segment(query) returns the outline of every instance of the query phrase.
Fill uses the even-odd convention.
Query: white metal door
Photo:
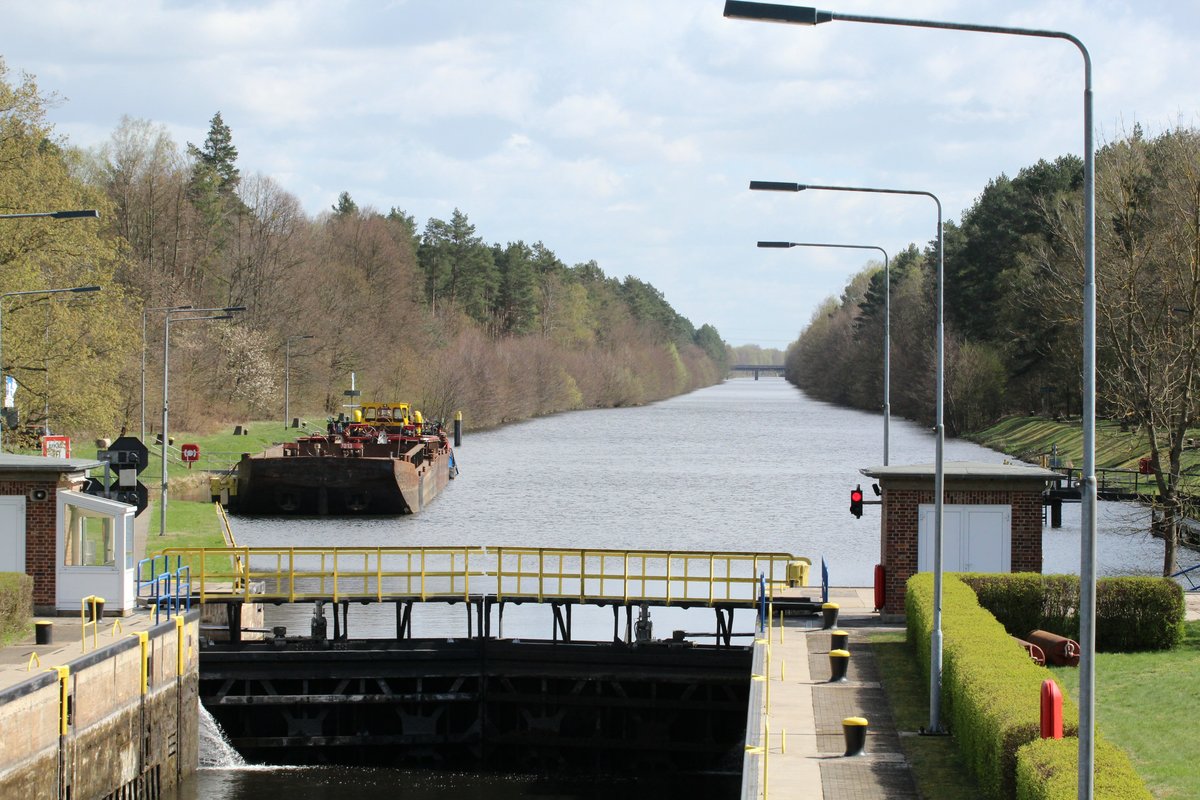
[[[1011,571],[1011,507],[1006,505],[945,505],[943,511],[943,572],[974,572],[999,573]],[[934,505],[921,505],[919,512],[918,545],[918,571],[932,571],[934,564]]]
[[[26,498],[22,496],[0,496],[0,572],[9,572],[24,573],[26,568],[25,562],[26,516]]]

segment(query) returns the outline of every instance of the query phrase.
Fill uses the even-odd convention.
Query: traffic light
[[[857,518],[861,518],[863,511],[863,493],[860,485],[851,490],[850,496],[850,512]]]

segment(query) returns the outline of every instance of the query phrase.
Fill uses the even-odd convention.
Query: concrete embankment
[[[29,800],[86,800],[111,797],[123,800],[154,800],[178,784],[182,776],[195,770],[197,762],[198,611],[155,625],[151,613],[84,626],[77,620],[59,618],[53,623],[58,644],[14,645],[0,651],[0,783],[0,796]]]

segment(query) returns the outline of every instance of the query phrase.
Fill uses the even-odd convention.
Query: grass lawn
[[[901,732],[900,743],[922,796],[930,798],[962,798],[972,800],[983,795],[970,776],[950,736],[932,737],[909,735],[928,725],[929,719],[928,681],[923,678],[916,661],[906,643],[904,631],[872,633],[870,640],[884,689],[890,704],[897,731]]]
[[[145,557],[149,558],[170,547],[205,548],[225,548],[220,519],[212,502],[183,501],[172,499],[168,505],[166,533],[160,536],[159,502],[153,501],[145,513],[150,515]],[[224,572],[229,568],[230,561],[227,557],[206,556],[206,570]],[[198,576],[199,564],[191,563],[192,570]]]
[[[1200,620],[1186,623],[1185,638],[1174,651],[1127,654],[1098,653],[1096,657],[1096,722],[1100,734],[1128,752],[1134,765],[1156,797],[1171,800],[1200,800],[1200,736],[1196,735],[1194,723],[1197,704],[1200,699]],[[1074,698],[1078,698],[1078,670],[1073,668],[1054,668],[1055,679]]]
[[[1100,735],[1123,748],[1155,797],[1164,800],[1200,800],[1200,739],[1192,730],[1196,704],[1200,699],[1200,620],[1186,623],[1182,644],[1173,651],[1128,654],[1098,653],[1096,663],[1096,719]],[[915,731],[928,723],[928,687],[900,631],[873,633],[871,641],[898,731]],[[981,796],[949,737],[901,736],[901,744],[923,797],[970,798]],[[1051,668],[1061,688],[1073,698],[1078,698],[1078,668]]]

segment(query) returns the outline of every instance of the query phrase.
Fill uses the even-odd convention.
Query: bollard
[[[868,724],[868,719],[861,717],[849,717],[842,720],[846,750],[843,756],[847,757],[868,755],[865,747]]]
[[[831,673],[830,683],[843,683],[847,681],[847,676],[850,654],[847,650],[832,650],[829,654]]]
[[[1040,725],[1040,736],[1044,739],[1063,739],[1063,726],[1062,695],[1054,680],[1047,679],[1042,682],[1040,697],[1041,702]]]
[[[39,645],[51,644],[53,640],[53,623],[45,620],[39,620],[35,622],[35,643]]]
[[[90,605],[91,619],[88,621],[98,622],[103,616],[105,601],[104,597],[94,596]]]
[[[455,415],[453,428],[454,446],[456,447],[460,447],[462,442],[462,423],[463,419],[461,411],[457,411]]]
[[[841,630],[833,630],[831,633],[831,639],[830,650],[846,650],[848,643],[848,632]]]
[[[831,630],[836,627],[838,618],[839,606],[837,603],[827,602],[822,604],[823,623],[822,630]]]

